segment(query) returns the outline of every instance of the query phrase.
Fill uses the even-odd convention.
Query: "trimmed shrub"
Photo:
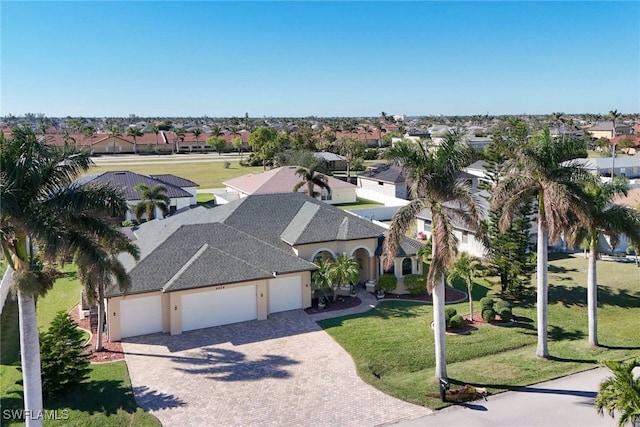
[[[485,322],[490,322],[496,319],[495,318],[496,313],[493,308],[484,308],[482,311],[482,317]]]
[[[494,302],[493,298],[489,297],[484,297],[479,300],[482,310],[490,308],[492,309],[494,304]]]
[[[386,273],[380,276],[377,284],[377,290],[382,290],[386,292],[390,292],[396,289],[397,283],[397,277],[393,274]]]
[[[225,161],[223,165],[225,169],[229,169],[231,165],[232,164],[228,161]]]
[[[74,388],[89,376],[90,368],[90,363],[87,356],[83,355],[85,340],[82,332],[67,313],[60,311],[55,316],[47,332],[40,335],[42,388],[45,397],[54,397],[59,396]]]
[[[512,311],[512,305],[507,302],[502,300],[498,300],[495,304],[495,309],[496,313],[500,316],[501,320],[505,321],[509,321],[513,318]]]
[[[461,329],[464,323],[464,319],[460,315],[456,314],[449,321],[449,327],[453,329]]]
[[[451,307],[447,307],[446,309],[445,307],[445,322],[446,328],[450,328],[451,320],[453,317],[457,315],[457,311],[456,309]]]
[[[412,274],[404,276],[404,285],[407,290],[411,295],[415,296],[424,295],[426,292],[426,276],[418,274]]]

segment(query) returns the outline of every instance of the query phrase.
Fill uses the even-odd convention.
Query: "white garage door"
[[[269,313],[273,313],[302,308],[302,288],[301,277],[297,276],[295,277],[272,279],[269,282]]]
[[[257,309],[256,286],[251,285],[234,288],[214,290],[183,295],[181,299],[182,307],[182,330],[185,331],[257,319]]]
[[[162,332],[162,320],[161,299],[160,295],[137,298],[125,298],[120,302],[121,322],[121,336],[122,338],[159,332]]]

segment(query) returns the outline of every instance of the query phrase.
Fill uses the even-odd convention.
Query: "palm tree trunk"
[[[472,287],[468,285],[468,290],[469,304],[470,316],[469,318],[470,322],[473,322],[473,302],[472,291]]]
[[[597,236],[592,236],[590,246],[590,250],[588,262],[587,281],[587,293],[588,315],[588,322],[589,344],[592,346],[598,346],[597,329],[597,272],[596,268],[597,256],[597,251],[598,241]]]
[[[446,326],[444,309],[445,303],[444,276],[441,275],[434,287],[432,296],[433,298],[434,332],[435,354],[435,377],[439,379],[447,379],[446,364],[446,355],[445,332]]]
[[[548,358],[549,354],[548,349],[547,336],[548,286],[547,277],[548,261],[547,244],[548,240],[547,231],[543,221],[542,214],[538,213],[537,242],[537,327],[538,337],[536,355],[543,358]]]
[[[103,286],[98,286],[98,317],[97,330],[96,351],[103,351],[103,345],[102,341],[104,325],[104,291]]]
[[[21,361],[23,380],[24,407],[26,412],[25,417],[26,426],[31,427],[42,426],[42,418],[37,417],[38,414],[42,414],[43,408],[40,355],[39,338],[36,315],[35,298],[19,292],[18,295],[19,317]]]

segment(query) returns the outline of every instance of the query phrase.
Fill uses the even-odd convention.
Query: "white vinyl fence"
[[[0,313],[2,313],[3,308],[11,286],[13,281],[12,276],[13,270],[8,265],[7,267],[1,281],[0,286]]]

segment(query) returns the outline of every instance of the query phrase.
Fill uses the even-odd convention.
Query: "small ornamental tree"
[[[67,313],[60,311],[54,318],[48,331],[40,335],[41,349],[41,370],[44,395],[49,398],[59,396],[63,393],[75,387],[89,376],[90,363],[86,355],[82,355],[85,343],[82,331],[78,329],[72,319]]]

